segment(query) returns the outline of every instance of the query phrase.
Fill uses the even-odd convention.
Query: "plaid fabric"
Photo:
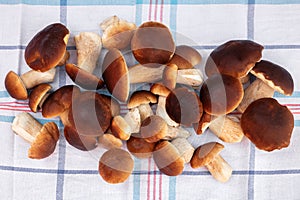
[[[23,111],[30,112],[26,101],[17,101],[9,97],[3,84],[0,85],[0,116],[1,134],[0,145],[1,149],[0,160],[0,199],[145,199],[149,200],[162,199],[229,199],[233,200],[250,199],[300,199],[300,137],[299,133],[300,119],[300,90],[299,86],[300,68],[300,0],[202,0],[84,0],[55,0],[51,1],[33,0],[0,0],[1,27],[0,32],[0,53],[1,67],[0,82],[3,83],[6,73],[10,70],[21,73],[29,70],[24,60],[24,50],[31,37],[39,30],[52,22],[60,22],[64,24],[70,29],[72,36],[82,31],[89,31],[100,32],[99,23],[109,16],[116,15],[124,19],[140,24],[145,21],[152,20],[162,22],[170,27],[174,34],[177,44],[187,44],[192,45],[199,50],[205,60],[214,47],[230,39],[252,39],[266,46],[262,57],[284,66],[293,76],[295,83],[295,92],[290,98],[276,93],[275,97],[279,102],[288,106],[294,114],[295,122],[295,128],[289,148],[269,153],[257,150],[245,137],[241,143],[235,144],[225,144],[225,149],[221,154],[234,169],[233,174],[229,182],[224,184],[216,182],[205,168],[194,170],[187,165],[182,175],[175,177],[169,177],[161,174],[156,167],[152,159],[140,160],[135,159],[134,172],[125,183],[117,185],[110,185],[103,181],[97,171],[98,161],[104,150],[99,148],[89,152],[82,152],[69,146],[62,135],[54,154],[50,157],[39,161],[27,159],[27,150],[30,145],[11,131],[11,123],[15,115]],[[52,86],[56,88],[73,82],[66,76],[64,69],[60,68],[56,79]],[[209,133],[193,138],[192,142],[194,146],[211,141],[219,141],[216,137]],[[76,54],[74,44],[71,40],[68,48],[73,59]],[[41,113],[32,114],[43,123],[49,121],[42,118]],[[62,133],[62,126],[58,119],[53,120],[59,125]],[[126,112],[126,108],[123,104],[122,113]],[[103,60],[101,56],[99,63]]]

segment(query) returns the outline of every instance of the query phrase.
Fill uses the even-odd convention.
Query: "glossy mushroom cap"
[[[156,95],[160,96],[167,97],[170,92],[170,89],[169,89],[162,84],[160,83],[155,83],[151,86],[150,91],[150,92]]]
[[[179,152],[175,146],[169,142],[167,141],[163,141],[159,143],[158,143],[155,148],[153,154],[153,158],[157,166],[161,172],[169,176],[176,176],[181,174],[184,168],[185,161],[181,156]]]
[[[131,109],[139,106],[140,105],[144,104],[157,103],[157,98],[152,92],[144,90],[138,90],[140,91],[135,91],[130,97],[130,99],[127,105],[128,108]]]
[[[145,65],[149,67],[158,67],[162,64],[167,64],[173,55],[176,47],[172,36],[170,31],[167,26],[163,25],[162,23],[149,21],[151,22],[146,22],[139,26],[135,32],[132,38],[131,42],[131,46],[132,52],[136,60],[141,64]]]
[[[71,85],[67,85],[58,89],[54,92],[50,94],[43,104],[42,107],[42,113],[43,117],[48,118],[52,118],[61,115],[64,111],[68,110],[71,105],[73,100],[80,94],[80,90],[77,86]]]
[[[80,86],[85,89],[92,90],[96,90],[100,89],[104,86],[104,82],[96,76],[82,69],[81,69],[75,65],[70,63],[66,64],[65,68],[68,75],[74,83],[78,84]]]
[[[199,121],[203,111],[202,104],[199,99],[198,95],[193,91],[191,91],[186,88],[176,88],[176,89],[169,93],[169,94],[166,99],[166,110],[170,118],[176,122],[186,126],[189,126]]]
[[[34,70],[44,72],[58,65],[58,64],[64,57],[69,36],[69,30],[63,25],[59,23],[55,23],[49,25],[35,35],[31,40],[27,46],[25,50],[25,59],[30,68]]]
[[[120,101],[125,102],[127,99],[129,95],[130,88],[130,84],[127,65],[125,59],[120,51],[116,49],[110,49],[105,56],[103,63],[102,72],[102,76],[109,92],[117,99]]]
[[[18,100],[26,100],[28,97],[28,93],[26,88],[24,84],[19,75],[12,71],[9,71],[5,78],[5,87],[7,91],[10,95],[12,97]]]
[[[234,77],[239,78],[246,76],[250,70],[254,67],[255,63],[261,59],[262,55],[263,46],[252,41],[248,40],[231,40],[219,46],[213,50],[206,62],[205,71],[208,77],[212,76],[214,74],[223,74],[230,75]]]
[[[169,62],[171,64],[176,64],[178,67],[178,69],[190,69],[197,65],[202,61],[202,57],[199,52],[195,49],[189,46],[185,45],[179,45],[181,46],[177,46],[174,54],[172,58]]]
[[[54,152],[56,145],[57,142],[59,138],[59,131],[57,125],[53,122],[49,122],[45,124],[44,124],[42,128],[36,137],[29,150],[28,151],[28,156],[29,158],[38,159],[46,158]]]
[[[97,141],[96,137],[92,137],[88,136],[80,135],[78,133],[75,129],[68,125],[64,127],[64,135],[68,143],[72,146],[78,149],[83,151],[87,151],[95,149],[97,146]]]
[[[221,75],[215,74],[207,79],[203,84],[200,91],[200,99],[203,104],[203,108],[205,112],[211,115],[224,115],[233,111],[239,104],[242,100],[244,92],[243,91],[243,87],[240,80],[231,76],[227,75]]]
[[[143,138],[139,137],[137,137],[131,136],[129,140],[128,139],[126,143],[128,151],[136,157],[139,158],[143,159],[144,158],[148,158],[152,156],[152,153],[154,150],[156,143],[150,143],[146,142]]]
[[[250,104],[247,108],[242,115],[241,120],[241,126],[245,136],[249,138],[255,145],[259,149],[267,151],[274,151],[272,150],[288,147],[290,143],[290,140],[294,126],[294,119],[293,115],[287,107],[279,104],[275,99],[271,98],[263,98],[255,101]]]
[[[225,147],[221,144],[217,142],[211,142],[201,146],[196,149],[190,163],[192,168],[197,168],[205,166],[213,160],[224,148]]]
[[[38,112],[37,111],[40,106],[41,101],[43,101],[43,99],[47,93],[48,91],[52,89],[51,85],[44,83],[35,87],[31,92],[29,96],[29,105],[30,109],[34,112]]]
[[[251,73],[262,80],[265,83],[275,90],[285,95],[290,96],[292,95],[294,88],[294,84],[293,79],[291,75],[287,70],[282,67],[271,62],[264,60],[259,61],[261,62],[256,63],[256,64],[253,69],[252,67]]]
[[[102,96],[98,93],[87,91],[88,92],[83,92],[74,99],[68,116],[69,121],[71,126],[77,130],[78,134],[89,136],[99,136],[106,132],[107,129],[109,128],[112,117],[110,107],[106,103]]]
[[[99,161],[99,165],[98,169],[99,173],[104,180],[109,183],[114,184],[121,183],[127,180],[133,170],[134,165],[134,161],[131,156],[127,151],[118,148],[114,148],[105,152],[102,156]]]
[[[148,117],[143,121],[142,122],[140,130],[141,137],[147,142],[151,143],[156,142],[163,138],[167,135],[168,130],[168,126],[164,119],[157,115],[152,115]]]

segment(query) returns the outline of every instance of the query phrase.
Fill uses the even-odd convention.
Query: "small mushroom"
[[[224,115],[229,113],[236,109],[242,100],[244,94],[243,87],[240,80],[231,76],[227,75],[220,75],[216,74],[209,77],[203,84],[200,91],[200,98],[203,105],[203,110],[207,113],[211,115]]]
[[[103,88],[104,82],[95,75],[93,73],[97,63],[98,58],[99,58],[102,46],[101,37],[99,34],[91,32],[83,32],[75,36],[75,41],[77,52],[77,66],[74,64],[70,64],[70,63],[66,65],[66,71],[69,76],[75,83],[84,88],[93,90]]]
[[[131,46],[132,52],[135,58],[140,64],[145,65],[149,67],[158,67],[162,64],[167,64],[172,57],[175,51],[176,47],[171,33],[168,27],[161,23],[157,22],[150,21],[142,24],[138,27],[133,36],[131,42]]]
[[[178,123],[186,126],[190,126],[194,123],[198,122],[200,119],[202,115],[203,111],[202,104],[198,96],[195,92],[183,87],[181,88],[177,88],[171,92],[169,94],[166,99],[166,110],[168,114],[171,119]]]
[[[41,159],[45,158],[49,156],[54,152],[57,142],[59,138],[59,131],[57,125],[53,122],[49,122],[43,125],[36,120],[29,114],[25,112],[22,112],[15,117],[12,124],[12,130],[18,135],[30,143],[31,145],[28,151],[28,157],[34,159]]]
[[[40,72],[32,70],[29,71],[25,73],[20,76],[15,73],[15,72],[11,71],[6,75],[5,80],[5,87],[9,94],[14,98],[18,100],[25,100],[28,98],[28,94],[27,89],[30,89],[42,83],[45,83],[52,82],[54,79],[56,71],[55,69],[51,69],[51,70],[44,72]]]
[[[142,159],[151,157],[155,147],[156,143],[150,143],[146,142],[143,138],[139,137],[131,136],[126,142],[127,148],[130,153],[136,157]]]
[[[227,182],[231,176],[232,174],[232,169],[230,165],[220,156],[220,152],[225,148],[222,144],[215,142],[211,142],[209,143],[208,143],[198,147],[195,151],[192,158],[190,163],[192,168],[206,167],[214,178],[219,181],[222,182]]]
[[[62,60],[66,60],[65,54],[67,53],[66,48],[67,43],[69,38],[69,30],[62,24],[58,23],[54,23],[49,25],[36,34],[31,40],[25,49],[25,59],[28,66],[34,70],[44,72],[49,70],[57,66]]]
[[[170,176],[176,176],[181,174],[184,168],[185,161],[176,147],[171,143],[167,141],[163,141],[158,143],[155,147],[153,154],[153,158],[157,166],[162,173],[167,175]]]
[[[176,48],[175,52],[173,56],[169,62],[171,64],[175,64],[177,65],[179,70],[182,69],[191,69],[195,66],[199,64],[202,60],[202,56],[200,54],[197,50],[190,46],[184,45],[178,45],[180,46],[176,46]]]
[[[259,44],[249,40],[231,40],[219,46],[213,50],[207,60],[205,67],[205,71],[208,77],[212,76],[214,74],[224,74],[232,76],[236,78],[241,78],[247,75],[254,66],[256,62],[260,60],[262,56],[262,51],[264,47]]]
[[[99,146],[103,147],[104,148],[110,150],[108,149],[117,148],[121,148],[123,144],[121,139],[118,138],[113,135],[114,134],[108,133],[106,133],[104,134],[100,136],[99,136],[98,140]]]
[[[231,143],[235,143],[240,142],[243,138],[244,134],[240,124],[240,121],[236,118],[231,117],[233,116],[224,115],[223,116],[219,116],[212,121],[209,126],[209,129],[220,139],[225,142]]]
[[[289,96],[293,94],[294,86],[293,79],[289,72],[280,66],[268,61],[262,60],[256,64],[254,68],[252,68],[251,73],[258,78],[255,81],[249,85],[245,91],[244,97],[237,109],[240,112],[244,112],[248,105],[257,99],[271,97],[273,96],[275,91],[277,91],[285,95]]]
[[[98,170],[101,177],[107,182],[112,184],[116,184],[121,183],[127,180],[133,170],[134,166],[134,161],[131,156],[128,152],[119,148],[112,148],[104,153],[101,157],[99,161],[99,165]]]
[[[44,83],[35,87],[31,92],[29,96],[29,105],[30,109],[34,112],[37,112],[38,109],[42,108],[42,106],[47,97],[51,94],[47,92],[49,92],[52,88],[51,85]]]
[[[268,151],[272,151],[276,149],[279,149],[288,147],[290,143],[290,140],[294,126],[294,119],[293,115],[287,107],[279,104],[276,99],[270,98],[261,98],[251,103],[246,109],[242,115],[241,120],[241,126],[244,133],[246,137],[250,139],[252,143],[254,143],[256,147],[262,150]]]
[[[180,127],[175,128],[175,127],[168,126],[164,119],[159,116],[155,115],[152,115],[148,117],[143,121],[142,121],[140,133],[142,138],[147,142],[152,143],[156,142],[162,139],[169,140],[179,137],[183,137],[186,138],[190,136],[190,133],[184,129]]]
[[[131,39],[136,28],[137,28],[135,24],[122,19],[121,19],[115,15],[113,16],[108,18],[103,21],[100,25],[101,28],[103,32],[102,38],[103,46],[108,49],[114,48],[121,49],[127,48],[131,41]]]

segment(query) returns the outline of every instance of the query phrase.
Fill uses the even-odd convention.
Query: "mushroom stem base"
[[[219,155],[218,155],[207,165],[206,166],[209,171],[215,179],[221,182],[227,182],[231,176],[232,172],[232,167]]]

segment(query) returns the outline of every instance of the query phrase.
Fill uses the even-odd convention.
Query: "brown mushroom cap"
[[[198,168],[204,166],[205,166],[209,163],[224,149],[224,145],[221,144],[217,142],[211,142],[200,146],[196,149],[190,162],[192,168]]]
[[[193,126],[194,129],[197,134],[199,135],[203,133],[204,133],[204,132],[208,126],[216,117],[217,116],[213,116],[205,112],[204,111],[198,123],[194,123]]]
[[[289,96],[292,95],[294,88],[294,84],[293,79],[291,75],[287,70],[282,67],[271,62],[264,60],[259,61],[261,62],[256,63],[256,64],[253,69],[252,67],[251,73],[262,80],[264,82],[275,90],[281,93]]]
[[[162,23],[150,21],[151,22],[146,22],[139,26],[132,37],[131,44],[132,53],[137,61],[142,64],[151,67],[157,67],[161,65],[161,64],[165,64],[169,62],[175,51],[176,47],[171,33],[168,27],[162,24]]]
[[[107,95],[102,94],[100,95],[104,98],[103,99],[110,108],[112,115],[112,116],[116,116],[120,114],[120,105],[118,101],[112,97]]]
[[[51,85],[47,84],[46,82],[35,87],[31,92],[29,96],[29,105],[30,109],[34,112],[37,112],[39,105],[43,98],[46,94],[48,91],[52,89]]]
[[[181,156],[179,152],[174,145],[167,141],[163,141],[158,143],[155,147],[153,154],[153,158],[157,166],[161,172],[169,176],[176,176],[181,174],[184,168],[184,164],[185,162],[183,158]]]
[[[198,51],[192,47],[185,45],[179,45],[181,46],[177,46],[174,54],[172,58],[169,62],[171,64],[176,64],[178,67],[178,69],[190,69],[197,65],[202,61],[202,57]]]
[[[64,129],[64,135],[68,143],[72,146],[80,150],[84,151],[88,151],[96,148],[97,146],[97,141],[96,137],[92,137],[88,136],[80,135],[78,133],[75,129],[70,126],[65,126]]]
[[[66,51],[66,47],[69,36],[69,30],[63,25],[59,23],[55,23],[49,25],[36,34],[31,40],[27,46],[25,50],[25,59],[30,68],[34,70],[44,72],[58,65],[58,64],[64,57]]]
[[[231,76],[227,75],[221,75],[215,74],[210,77],[204,82],[200,91],[200,98],[203,104],[204,111],[211,115],[224,115],[233,111],[239,104],[242,100],[244,93],[242,84],[240,80]]]
[[[127,65],[125,59],[120,51],[116,49],[110,49],[105,56],[103,63],[102,72],[102,76],[109,92],[117,99],[123,102],[125,102],[129,96],[130,84]]]
[[[92,90],[96,90],[100,89],[104,86],[104,82],[96,76],[80,68],[73,64],[69,63],[65,65],[65,68],[67,73],[74,83],[78,84],[80,86],[85,89]]]
[[[12,71],[9,71],[5,78],[5,87],[7,91],[10,95],[12,97],[18,100],[26,100],[28,97],[28,93],[26,88],[24,84],[19,75]]]
[[[80,93],[80,89],[76,86],[72,85],[67,85],[58,89],[54,92],[50,94],[43,104],[42,107],[42,113],[43,117],[48,118],[52,118],[58,116],[68,109],[72,103],[73,99]]]
[[[150,143],[146,142],[143,138],[139,137],[137,137],[131,136],[129,140],[126,141],[128,151],[136,157],[139,158],[148,158],[152,156],[152,153],[154,150],[156,143]]]
[[[156,95],[163,96],[163,97],[167,97],[170,92],[170,90],[162,84],[160,83],[155,83],[151,86],[150,91],[150,92]]]
[[[45,158],[52,154],[55,150],[56,144],[59,138],[59,131],[57,125],[53,122],[49,122],[45,124],[44,124],[42,128],[36,137],[29,150],[28,151],[28,157],[34,159],[40,159]]]
[[[82,135],[91,136],[98,136],[104,134],[109,127],[112,117],[110,108],[105,102],[100,94],[91,91],[83,92],[74,99],[68,116],[69,121],[71,126],[77,130],[78,134]]]
[[[122,116],[118,115],[118,116],[113,117],[110,128],[111,128],[112,134],[116,137],[122,140],[128,140],[130,138],[131,132],[131,128],[130,126]]]
[[[186,88],[176,88],[176,89],[169,93],[169,94],[166,99],[166,110],[170,118],[176,122],[182,124],[186,126],[189,126],[199,121],[203,111],[202,104],[197,94],[193,91],[191,91]]]
[[[246,76],[250,70],[254,67],[255,63],[261,59],[262,55],[263,46],[252,41],[248,40],[231,40],[219,46],[212,51],[209,57],[206,62],[205,71],[208,77],[212,76],[214,74],[220,74],[218,73],[229,75],[238,78]]]
[[[127,180],[133,170],[134,164],[134,162],[131,156],[127,151],[118,148],[114,148],[105,152],[100,159],[98,171],[101,176],[106,182],[114,184],[121,183]]]
[[[127,105],[128,108],[131,109],[139,106],[140,105],[144,104],[157,103],[157,97],[152,92],[144,90],[138,90],[140,91],[135,91],[130,97],[130,99]]]
[[[246,137],[250,139],[252,143],[254,143],[256,147],[262,150],[268,151],[272,151],[276,149],[280,149],[289,146],[291,136],[294,126],[294,119],[293,115],[287,107],[279,104],[276,99],[270,98],[263,98],[255,101],[250,104],[247,108],[242,115],[241,120],[241,126],[244,133]]]
[[[157,115],[152,115],[148,117],[141,123],[140,132],[141,136],[146,142],[153,143],[158,141],[166,136],[168,130],[168,126],[164,119],[161,117]]]

